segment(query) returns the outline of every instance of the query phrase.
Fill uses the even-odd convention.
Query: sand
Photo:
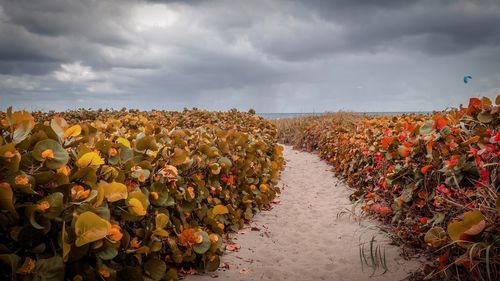
[[[345,210],[352,210],[352,205],[348,198],[352,190],[335,178],[331,171],[331,167],[314,154],[294,150],[290,147],[285,146],[286,167],[282,174],[279,185],[282,189],[282,193],[277,204],[270,210],[259,213],[251,224],[234,236],[233,241],[242,247],[236,252],[227,251],[222,260],[226,266],[213,273],[206,273],[200,276],[189,276],[186,280],[361,280],[403,280],[411,270],[415,270],[419,264],[415,261],[407,261],[400,256],[400,248],[387,243],[388,239],[376,229],[376,222],[365,219],[361,221]],[[382,275],[384,270],[380,265],[375,271],[366,265],[362,266],[360,255],[360,243],[365,243],[365,257],[371,262],[369,249],[371,237],[377,237],[374,246],[378,246],[385,251],[385,260],[389,271]]]

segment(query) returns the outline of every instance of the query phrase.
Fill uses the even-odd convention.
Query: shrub
[[[273,125],[259,117],[235,111],[213,113],[197,110],[178,112],[127,110],[80,110],[57,113],[14,111],[10,108],[4,113],[0,113],[0,223],[0,261],[7,265],[0,270],[1,280],[177,280],[177,269],[188,268],[211,271],[218,269],[222,240],[226,232],[237,230],[260,209],[266,208],[280,190],[275,186],[283,165],[282,147],[276,144],[277,131]]]
[[[500,147],[500,95],[495,105],[487,98],[471,98],[468,107],[429,114],[407,114],[391,116],[370,116],[343,113],[305,119],[275,121],[280,131],[279,139],[300,148],[317,150],[323,158],[333,165],[335,173],[344,179],[348,185],[355,189],[351,196],[352,200],[361,202],[363,211],[377,216],[385,222],[395,240],[402,244],[419,248],[427,253],[432,263],[424,269],[427,278],[459,277],[477,280],[494,280],[500,273],[500,202],[499,197],[500,175],[499,171]]]

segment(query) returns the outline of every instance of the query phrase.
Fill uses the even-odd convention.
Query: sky
[[[226,0],[156,1],[122,0],[66,0],[0,0],[0,111],[12,106],[18,109],[37,110],[63,110],[77,108],[129,108],[179,110],[195,107],[213,110],[241,109],[245,111],[253,107],[257,112],[389,111],[423,111],[440,110],[464,104],[473,96],[496,97],[500,92],[500,2],[496,0],[287,0],[256,0],[248,1]],[[465,75],[473,76],[469,83],[462,82]]]

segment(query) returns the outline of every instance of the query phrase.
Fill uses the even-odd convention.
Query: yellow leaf
[[[129,140],[125,138],[121,137],[118,137],[116,141],[118,143],[126,147],[131,148],[131,145]]]
[[[166,214],[162,213],[159,213],[156,217],[156,228],[164,228],[167,224],[169,220],[169,218]]]
[[[450,237],[455,241],[467,239],[463,234],[473,236],[478,234],[484,229],[486,225],[484,221],[484,218],[481,212],[475,210],[473,211],[464,212],[462,220],[452,220],[448,225],[447,231]]]
[[[67,261],[69,253],[71,249],[71,244],[67,243],[67,239],[68,235],[67,234],[65,225],[65,221],[63,221],[63,224],[61,232],[62,238],[61,236],[61,241],[63,253],[62,256],[64,261]]]
[[[81,158],[77,160],[77,163],[76,163],[78,167],[83,168],[89,166],[99,166],[103,164],[104,164],[104,162],[102,158],[95,152],[87,152],[89,153],[85,153]]]
[[[139,200],[135,198],[131,198],[128,203],[129,203],[131,210],[136,214],[140,216],[144,216],[146,214],[146,210],[142,204]]]
[[[77,237],[75,244],[78,247],[105,238],[111,230],[111,224],[94,213],[89,211],[87,211],[79,215],[76,221],[75,226],[75,233]]]
[[[97,188],[96,187],[98,194],[97,192],[96,200],[93,204],[92,206],[95,208],[99,207],[102,203],[104,200],[105,196],[104,187],[102,185],[98,185]]]
[[[126,204],[129,206],[129,210],[133,215],[142,216],[146,215],[148,206],[150,204],[147,196],[139,190],[137,190],[129,193]]]
[[[219,215],[221,215],[229,213],[229,212],[228,208],[223,205],[217,205],[213,208],[212,212],[214,216]]]
[[[102,184],[104,191],[105,196],[108,202],[114,202],[120,200],[125,199],[128,197],[128,193],[127,188],[124,184],[112,181],[114,182],[110,183],[106,183]]]
[[[167,230],[160,228],[158,228],[153,231],[153,233],[154,235],[162,237],[169,237],[169,235],[168,231],[165,231]]]
[[[64,138],[67,138],[79,136],[81,133],[81,126],[79,125],[75,125],[71,127],[67,128],[64,133]]]

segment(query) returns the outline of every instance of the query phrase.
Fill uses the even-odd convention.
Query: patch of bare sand
[[[408,261],[400,257],[398,247],[387,244],[388,240],[374,228],[376,222],[364,220],[360,223],[349,216],[337,216],[344,211],[353,209],[348,197],[352,191],[333,176],[330,166],[314,154],[296,151],[286,145],[284,153],[287,164],[282,174],[279,186],[283,189],[279,201],[272,210],[259,213],[251,225],[256,228],[247,227],[234,237],[233,242],[240,244],[242,248],[237,252],[227,252],[221,259],[230,269],[219,268],[218,272],[195,276],[189,276],[188,280],[334,280],[340,281],[355,280],[403,280],[411,270],[415,270],[419,265],[417,261]],[[365,246],[366,256],[370,263],[369,241],[376,236],[376,244],[385,250],[386,261],[389,271],[382,275],[383,268],[377,269],[373,275],[373,269],[361,265],[360,257],[360,243],[367,242]]]

